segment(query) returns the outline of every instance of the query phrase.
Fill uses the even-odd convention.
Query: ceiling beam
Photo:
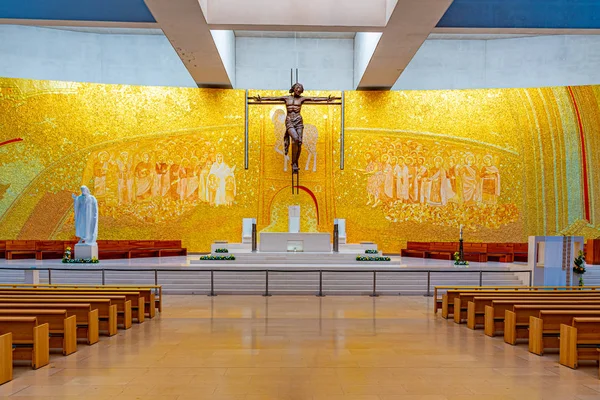
[[[376,46],[364,72],[356,81],[358,90],[388,90],[392,87],[449,7],[453,0],[398,0],[379,41]]]
[[[198,87],[223,88],[232,88],[234,84],[234,78],[229,76],[224,62],[220,54],[199,2],[198,0],[144,0],[159,25],[188,70]]]

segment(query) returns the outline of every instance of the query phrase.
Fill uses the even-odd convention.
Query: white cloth
[[[98,210],[96,197],[92,196],[89,190],[85,185],[81,187],[82,194],[78,196],[73,195],[74,200],[75,224],[76,236],[80,238],[79,244],[94,245],[96,242],[98,231]]]

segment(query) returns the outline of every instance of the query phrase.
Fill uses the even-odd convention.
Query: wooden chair
[[[28,240],[6,240],[6,248],[5,252],[7,260],[12,260],[16,254],[19,258],[35,258],[36,254],[36,241]]]
[[[597,347],[600,346],[600,318],[584,318],[574,317],[571,326],[565,324],[561,324],[560,329],[560,364],[575,369],[577,368],[580,360],[589,360],[598,361],[598,356]]]
[[[592,317],[596,318],[600,317],[600,311],[596,310],[556,310],[541,310],[537,316],[530,316],[529,327],[529,351],[534,354],[543,355],[545,350],[550,348],[559,349],[560,324],[571,325],[574,317]]]
[[[58,309],[51,310],[33,309],[26,310],[20,309],[0,309],[0,317],[36,317],[39,324],[48,324],[49,328],[49,348],[60,348],[63,355],[68,355],[77,351],[77,329],[76,316],[73,315],[69,316],[67,311]]]
[[[33,369],[37,369],[49,364],[49,328],[48,324],[38,324],[36,317],[0,317],[0,335],[8,333],[12,333],[13,349],[13,360],[29,360]]]
[[[11,332],[0,335],[0,385],[12,380],[13,378],[13,353],[12,336]]]
[[[17,310],[24,310],[37,309],[42,310],[65,309],[69,314],[76,316],[77,330],[77,340],[84,340],[89,345],[96,344],[99,340],[99,326],[98,309],[92,309],[91,304],[81,303],[54,303],[49,301],[46,303],[0,303],[0,310],[12,309]]]

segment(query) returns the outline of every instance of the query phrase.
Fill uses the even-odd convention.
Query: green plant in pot
[[[583,251],[579,251],[578,255],[574,260],[573,273],[579,275],[579,286],[584,286],[584,282],[583,277],[586,271],[585,264],[585,254]]]

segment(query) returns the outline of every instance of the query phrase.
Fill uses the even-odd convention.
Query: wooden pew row
[[[600,311],[594,310],[540,310],[537,316],[530,316],[529,329],[529,351],[534,354],[543,355],[546,349],[559,349],[559,343],[560,327],[562,324],[571,325],[574,317],[589,317],[600,318]]]
[[[468,302],[473,301],[474,297],[485,295],[496,296],[496,292],[492,291],[475,291],[471,292],[460,292],[455,294],[454,296],[453,318],[456,323],[461,323],[463,321],[468,319]],[[530,297],[534,298],[539,297],[545,297],[549,295],[558,298],[568,296],[568,297],[591,296],[600,296],[600,292],[576,291],[569,291],[551,292],[549,293],[544,291],[542,292],[505,292],[510,294],[511,297]]]
[[[463,243],[463,253],[466,260],[480,262],[494,261],[503,262],[513,262],[517,259],[520,261],[527,261],[528,253],[528,243],[467,243]],[[408,241],[407,248],[401,250],[401,255],[411,257],[452,259],[454,253],[458,251],[459,247],[458,243],[454,242],[412,242]]]
[[[57,309],[53,310],[27,310],[5,309],[0,311],[0,317],[36,317],[39,324],[48,324],[49,328],[49,349],[60,348],[63,355],[68,355],[77,351],[77,331],[76,316],[72,315],[70,317],[66,310],[61,310]]]
[[[13,379],[13,357],[12,336],[11,332],[0,335],[0,385],[1,385]]]
[[[17,360],[29,360],[33,369],[37,369],[49,364],[49,328],[48,324],[38,324],[36,317],[0,317],[0,335],[8,333],[12,333],[13,358],[13,362]]]
[[[143,303],[143,298],[139,296],[139,292],[105,292],[101,293],[95,292],[76,292],[65,290],[49,290],[27,289],[19,289],[17,290],[0,288],[0,296],[7,295],[33,295],[48,298],[62,299],[79,298],[107,298],[111,300],[113,304],[117,305],[117,324],[122,326],[125,329],[130,329],[132,324],[132,303],[136,305],[135,309],[137,314],[139,305]]]
[[[514,345],[517,343],[517,339],[529,339],[530,321],[530,317],[539,316],[540,312],[545,310],[552,311],[564,311],[570,313],[574,316],[585,316],[600,317],[600,303],[589,304],[581,301],[576,304],[559,304],[555,305],[545,304],[518,304],[513,306],[513,310],[506,310],[504,324],[504,341],[509,344]],[[583,311],[585,315],[578,315]],[[592,313],[588,316],[586,312]]]
[[[4,303],[0,302],[0,311],[9,309],[20,310],[29,310],[33,309],[42,310],[46,310],[65,309],[71,315],[76,316],[77,330],[77,338],[84,340],[89,345],[96,344],[99,340],[99,326],[98,309],[93,309],[89,303],[55,303],[50,300],[44,303],[16,303],[12,302]]]
[[[156,314],[156,310],[162,312],[162,285],[147,285],[143,286],[127,285],[83,285],[61,284],[0,284],[0,289],[5,288],[23,288],[48,289],[67,289],[71,291],[85,291],[89,292],[96,291],[100,292],[111,291],[132,291],[139,292],[140,296],[144,297],[145,307],[145,315],[152,319]],[[140,314],[138,317],[135,312],[132,318],[141,318],[142,322],[145,317]],[[158,290],[158,297],[153,293]],[[132,305],[135,304],[132,300]]]
[[[599,298],[593,298],[586,300],[579,298],[574,300],[549,300],[541,301],[536,299],[527,301],[519,299],[515,300],[493,300],[491,305],[485,307],[485,320],[484,331],[485,335],[492,337],[500,332],[504,332],[505,319],[507,310],[512,311],[516,305],[530,305],[540,303],[543,305],[548,305],[549,307],[558,306],[562,304],[567,305],[597,305]]]
[[[579,361],[584,360],[599,361],[598,348],[600,345],[600,318],[582,318],[574,317],[571,326],[565,324],[561,324],[560,329],[560,364],[575,369],[578,367]]]
[[[457,285],[452,286],[446,285],[434,287],[434,300],[433,304],[434,308],[434,313],[441,309],[442,311],[442,317],[447,318],[451,315],[453,315],[453,307],[454,303],[453,294],[447,292],[466,291],[487,291],[502,292],[527,291],[527,292],[548,291],[546,292],[572,290],[577,291],[582,290],[586,291],[600,289],[600,286],[588,286],[584,287],[560,286],[553,287],[547,286],[500,286],[479,286]],[[449,296],[444,297],[444,293],[438,298],[438,293],[443,290],[446,290],[445,294]],[[447,302],[446,306],[443,302]]]
[[[99,298],[94,299],[90,298],[69,298],[63,299],[57,298],[39,297],[31,295],[6,295],[4,294],[0,296],[0,303],[10,304],[13,303],[47,303],[50,301],[53,303],[69,303],[90,304],[91,307],[98,310],[99,324],[99,329],[105,336],[112,336],[117,334],[117,309],[116,305],[111,304],[111,300]]]

